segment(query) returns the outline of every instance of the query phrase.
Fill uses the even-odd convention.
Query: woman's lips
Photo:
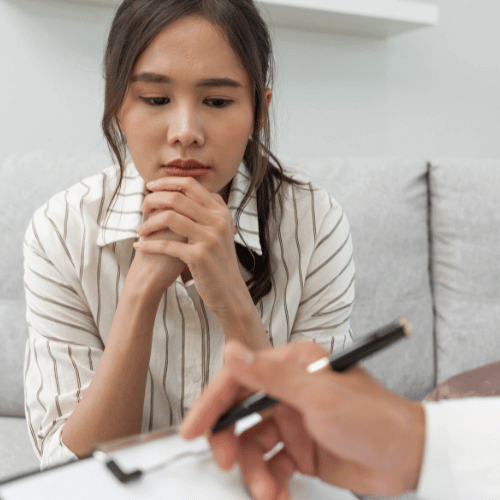
[[[165,172],[169,175],[172,176],[198,177],[206,175],[210,170],[207,168],[200,168],[202,169],[192,168],[186,169],[175,167],[164,167]]]
[[[196,160],[192,159],[184,160],[179,159],[171,162],[163,166],[166,173],[171,176],[198,177],[205,175],[209,172],[210,168],[204,164]]]

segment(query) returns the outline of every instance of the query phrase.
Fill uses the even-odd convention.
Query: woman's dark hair
[[[117,117],[125,96],[135,63],[156,36],[168,25],[185,16],[198,15],[213,23],[222,32],[248,72],[254,91],[254,114],[253,133],[248,142],[243,160],[252,175],[250,187],[237,210],[235,225],[252,194],[256,193],[259,222],[259,235],[263,256],[256,255],[244,246],[236,245],[237,254],[241,263],[252,275],[247,285],[255,304],[272,289],[269,223],[276,212],[276,201],[281,181],[296,183],[285,174],[279,161],[270,151],[270,129],[265,90],[272,87],[273,73],[273,60],[270,36],[267,27],[252,0],[124,0],[118,9],[110,30],[104,60],[105,98],[102,126],[111,154],[115,156],[120,168],[119,182],[111,201],[110,206],[117,193],[123,179],[126,157],[126,139],[118,125]]]

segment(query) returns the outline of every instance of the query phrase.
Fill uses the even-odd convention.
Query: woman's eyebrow
[[[131,82],[136,82],[138,81],[156,83],[172,83],[172,79],[167,76],[155,73],[147,72],[142,72],[131,77]]]
[[[214,78],[201,80],[195,85],[198,87],[233,87],[237,88],[242,87],[242,84],[230,78]]]
[[[230,87],[239,88],[243,86],[242,84],[231,78],[226,77],[222,78],[213,78],[203,79],[196,82],[196,87]],[[172,84],[173,79],[165,75],[148,72],[143,72],[131,77],[131,82],[136,82],[140,81],[144,82],[155,83]]]

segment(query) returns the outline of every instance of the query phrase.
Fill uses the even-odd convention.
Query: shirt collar
[[[101,220],[101,225],[97,241],[98,246],[103,246],[124,240],[137,238],[137,228],[143,223],[143,215],[141,208],[145,194],[145,184],[132,161],[126,165],[124,176],[121,185],[110,209]],[[232,182],[228,198],[228,206],[238,232],[235,236],[235,242],[247,247],[251,250],[260,255],[262,254],[259,235],[259,222],[257,212],[257,200],[254,192],[244,207],[238,220],[236,220],[237,209],[250,186],[251,174],[242,162]]]
[[[129,162],[126,166],[122,182],[110,210],[104,213],[100,223],[100,229],[97,241],[97,246],[103,246],[131,238],[136,239],[138,236],[136,231],[143,221],[143,215],[141,208],[145,194],[145,183],[132,162]],[[109,187],[114,193],[119,172],[117,167],[116,175],[111,178]],[[106,210],[109,200],[103,209]]]
[[[242,162],[233,180],[228,197],[228,207],[235,223],[236,228],[238,232],[235,236],[235,242],[250,249],[259,255],[262,255],[259,234],[259,223],[256,194],[253,192],[240,215],[239,220],[236,219],[236,212],[250,186],[251,178],[251,174],[245,165]]]

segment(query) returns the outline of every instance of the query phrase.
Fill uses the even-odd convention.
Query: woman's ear
[[[268,89],[265,90],[265,96],[267,108],[269,110],[270,105],[272,98],[272,90],[268,88]],[[261,120],[261,126],[263,127],[266,125],[267,119],[266,117],[262,117]],[[252,126],[252,130],[249,136],[249,139],[251,139],[253,134],[254,129]]]
[[[123,134],[123,132],[120,121],[120,113],[118,112],[114,117],[114,121],[116,126],[121,134]]]
[[[269,110],[270,105],[272,98],[272,90],[268,88],[265,92],[266,102],[268,110]]]
[[[269,111],[270,105],[272,98],[272,90],[268,88],[265,91],[265,96],[267,108],[268,112]],[[263,117],[262,120],[262,125],[263,127],[266,125],[266,121],[267,121],[266,117]]]

